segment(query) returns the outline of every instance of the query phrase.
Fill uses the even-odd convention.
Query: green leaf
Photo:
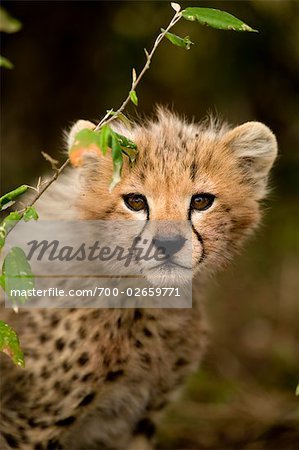
[[[137,106],[138,106],[138,98],[135,90],[131,90],[129,94],[130,96],[130,98],[133,104]]]
[[[197,20],[201,24],[209,26],[213,28],[225,30],[245,31],[258,32],[243,22],[227,12],[216,9],[209,8],[193,7],[189,7],[182,11],[182,16],[187,20],[193,21]]]
[[[9,231],[21,218],[22,217],[20,213],[16,211],[17,212],[12,212],[1,222],[0,227],[0,249],[3,248],[7,234]]]
[[[13,247],[10,251],[6,256],[3,263],[2,270],[2,274],[4,278],[4,287],[5,291],[9,298],[15,305],[17,302],[22,303],[29,299],[28,291],[34,289],[34,278],[31,269],[30,265],[23,250],[18,247]],[[25,295],[20,296],[14,295],[13,290],[20,290]]]
[[[112,132],[112,149],[113,171],[113,175],[111,183],[109,188],[110,192],[114,189],[114,188],[119,182],[121,178],[121,173],[122,169],[123,161],[122,149],[117,136],[116,133]]]
[[[13,69],[14,66],[11,61],[4,57],[0,55],[0,67],[3,67],[7,69]]]
[[[15,331],[7,324],[0,319],[0,351],[8,355],[16,365],[23,367],[25,366],[24,361],[24,356],[22,351],[20,347],[20,343],[17,335]]]
[[[2,7],[0,7],[0,31],[2,31],[8,33],[13,33],[19,31],[22,27],[22,25],[20,21],[13,17]]]
[[[21,195],[28,190],[28,186],[24,185],[21,185],[21,186],[12,191],[4,195],[0,198],[0,210],[2,210],[3,205],[4,205],[15,199],[17,197]]]
[[[104,155],[106,155],[108,147],[112,146],[111,145],[111,130],[109,126],[108,125],[104,125],[100,130],[98,133],[99,133],[99,145],[101,150]]]
[[[36,210],[33,206],[28,206],[30,207],[27,207],[24,213],[23,218],[25,222],[27,222],[33,219],[33,220],[37,220],[39,218],[38,214]]]
[[[299,396],[299,382],[296,389],[296,396]]]
[[[187,36],[184,38],[182,38],[172,33],[168,32],[165,35],[165,36],[171,43],[175,45],[186,49],[189,50],[194,43],[190,40],[189,36]],[[165,31],[162,27],[161,30],[163,32]]]

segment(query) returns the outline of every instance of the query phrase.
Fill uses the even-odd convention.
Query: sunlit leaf
[[[121,178],[121,173],[122,169],[123,161],[122,149],[116,134],[113,133],[112,138],[112,149],[113,171],[113,176],[109,189],[111,192],[114,188],[119,182]]]
[[[299,382],[296,389],[296,395],[299,396]]]
[[[130,98],[133,104],[137,106],[138,104],[138,98],[135,90],[131,90],[129,94],[130,96]]]
[[[39,216],[36,210],[33,206],[29,206],[31,207],[27,207],[23,215],[23,218],[25,222],[27,222],[33,219],[33,220],[37,220]]]
[[[22,25],[20,21],[13,17],[2,7],[0,7],[0,31],[2,31],[8,33],[13,33],[18,31],[21,29]]]
[[[15,199],[22,194],[27,191],[28,187],[29,186],[23,185],[21,185],[21,186],[13,190],[4,195],[0,198],[0,210],[2,209],[3,205]]]
[[[193,21],[197,20],[201,24],[209,26],[213,28],[225,30],[246,31],[256,32],[258,30],[255,30],[243,22],[227,12],[216,9],[209,8],[193,7],[189,7],[182,11],[182,17],[188,20]]]
[[[105,125],[100,129],[99,134],[100,138],[99,141],[99,145],[101,150],[104,155],[106,155],[108,147],[112,146],[111,145],[111,130],[109,126],[107,125]]]
[[[4,57],[0,55],[0,67],[3,67],[7,69],[13,69],[14,66],[11,61]]]
[[[182,38],[172,33],[168,32],[165,35],[165,36],[171,43],[175,45],[186,49],[189,50],[194,43],[190,40],[189,36]],[[164,32],[166,30],[162,29],[160,29]]]
[[[16,211],[17,212],[12,212],[1,222],[0,227],[0,249],[2,249],[5,243],[5,241],[7,234],[15,225],[21,218],[22,217],[20,213]]]
[[[10,251],[6,256],[3,263],[2,270],[2,274],[4,277],[4,287],[5,291],[9,298],[14,304],[19,303],[24,303],[29,299],[28,291],[34,288],[34,278],[31,269],[30,265],[23,250],[18,247],[13,247]],[[13,290],[18,290],[22,291],[22,296],[15,296]]]
[[[100,133],[87,128],[81,130],[76,134],[73,146],[69,150],[69,157],[71,162],[73,166],[77,167],[82,165],[85,153],[91,153],[100,154],[102,153],[100,145],[101,145],[101,138]]]
[[[3,352],[9,356],[15,364],[19,366],[24,367],[24,356],[22,351],[20,347],[20,343],[17,335],[15,331],[7,324],[0,319],[0,351]]]

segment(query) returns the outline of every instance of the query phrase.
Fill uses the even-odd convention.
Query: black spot
[[[31,418],[29,418],[27,422],[30,427],[33,428],[37,427],[37,423],[36,423],[35,419]]]
[[[119,317],[116,324],[117,328],[121,328],[122,323],[122,319],[120,318]]]
[[[44,343],[50,339],[48,335],[44,334],[41,334],[39,337],[40,342],[43,343]]]
[[[34,450],[43,450],[44,447],[43,446],[41,443],[36,443],[34,446]]]
[[[109,367],[111,363],[111,359],[109,355],[105,355],[103,359],[103,364],[105,367]]]
[[[92,340],[94,341],[98,341],[100,336],[99,332],[96,332],[93,337]]]
[[[70,348],[74,350],[77,346],[77,341],[75,340],[73,340],[71,341],[69,347],[70,345]]]
[[[61,387],[61,385],[59,381],[55,381],[54,386],[53,384],[54,389],[59,390]]]
[[[137,321],[141,319],[143,315],[142,314],[140,310],[138,309],[137,308],[134,312],[134,321]]]
[[[63,387],[61,391],[62,393],[65,397],[70,394],[70,388],[66,387],[64,387],[64,389]]]
[[[179,357],[175,363],[176,368],[177,367],[180,367],[184,366],[188,364],[188,361],[186,359],[181,357],[180,359]]]
[[[59,323],[60,322],[60,318],[58,316],[54,315],[53,315],[51,319],[50,324],[52,327],[56,327]]]
[[[87,318],[87,315],[83,315],[81,316],[80,317],[80,321],[82,322],[86,322]]]
[[[92,380],[93,375],[94,374],[90,372],[90,373],[85,374],[82,378],[82,382],[86,382],[90,380],[91,378]]]
[[[43,367],[42,371],[41,372],[41,377],[45,379],[48,379],[50,376],[51,375],[49,371],[46,367]]]
[[[81,326],[79,329],[78,333],[80,338],[83,339],[85,339],[87,334],[86,330],[85,328]]]
[[[111,371],[107,373],[106,377],[106,381],[110,381],[110,382],[114,381],[124,374],[124,371],[122,370],[118,370],[116,371]]]
[[[59,442],[58,440],[54,439],[50,439],[47,444],[47,448],[45,449],[50,450],[63,450],[63,448]]]
[[[84,366],[89,360],[89,357],[87,352],[83,352],[79,358],[78,359],[78,363],[80,366]]]
[[[142,354],[141,357],[142,362],[146,364],[147,365],[151,364],[151,358],[149,354],[145,353],[146,354]]]
[[[10,447],[13,448],[18,449],[19,447],[18,442],[15,437],[10,434],[6,433],[3,433],[3,436]]]
[[[50,412],[52,408],[52,404],[50,403],[46,403],[44,406],[44,412],[48,413]]]
[[[73,382],[74,381],[78,380],[79,376],[78,378],[78,374],[74,374],[72,377]]]
[[[95,397],[95,393],[94,392],[90,392],[92,393],[86,395],[81,401],[78,406],[78,407],[85,406],[86,406],[92,402]]]
[[[65,360],[62,365],[64,372],[67,373],[71,368],[71,364],[67,361]]]
[[[96,310],[92,312],[91,315],[92,318],[97,319],[100,317],[101,313],[101,312],[100,310]]]
[[[152,336],[152,332],[145,327],[143,330],[144,335],[148,337],[151,337]]]
[[[65,345],[64,340],[61,338],[60,338],[56,340],[55,343],[56,348],[58,351],[62,351],[64,349]]]
[[[137,340],[135,342],[135,347],[138,348],[143,348],[143,345],[141,341]]]
[[[76,418],[73,416],[69,416],[69,417],[59,420],[55,422],[55,425],[65,427],[63,426],[68,426],[72,424],[76,421]]]
[[[147,418],[145,418],[140,421],[137,424],[134,431],[134,434],[140,434],[144,435],[149,439],[153,436],[156,430],[155,424],[149,419]]]

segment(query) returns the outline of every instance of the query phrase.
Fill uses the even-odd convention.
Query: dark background
[[[170,408],[159,434],[160,447],[165,449],[184,448],[257,448],[299,448],[299,399],[294,396],[299,374],[299,298],[298,265],[299,132],[299,1],[226,1],[194,2],[181,2],[182,6],[209,6],[226,10],[258,29],[260,33],[238,33],[213,30],[182,20],[174,31],[183,36],[189,35],[196,44],[189,52],[173,46],[167,41],[161,45],[146,76],[138,89],[139,102],[138,113],[132,105],[128,111],[132,116],[153,114],[155,103],[167,104],[186,116],[200,120],[210,111],[236,124],[249,120],[257,120],[267,123],[277,136],[281,152],[272,177],[273,189],[265,206],[266,212],[263,225],[244,253],[227,272],[215,280],[208,293],[208,310],[213,331],[209,353],[203,367],[190,381],[181,401]],[[23,23],[23,29],[15,34],[1,34],[1,53],[15,64],[14,70],[1,69],[2,104],[1,125],[1,144],[2,151],[1,182],[3,191],[33,180],[49,168],[39,153],[43,150],[62,160],[62,131],[78,118],[100,119],[108,108],[118,108],[130,88],[132,66],[140,70],[144,62],[143,47],[149,49],[161,26],[165,27],[173,13],[168,2],[162,1],[3,1],[2,5]]]

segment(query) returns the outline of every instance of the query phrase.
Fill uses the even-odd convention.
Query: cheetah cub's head
[[[203,124],[187,123],[168,111],[159,109],[156,120],[134,125],[129,129],[116,125],[118,131],[136,143],[139,150],[137,161],[132,169],[125,160],[120,182],[110,194],[109,187],[112,175],[112,160],[110,155],[87,157],[81,171],[81,196],[77,203],[82,218],[109,220],[131,220],[140,223],[143,236],[151,236],[155,245],[164,249],[169,256],[165,265],[154,261],[140,262],[144,274],[149,278],[155,277],[159,282],[183,279],[187,271],[195,273],[223,266],[240,247],[244,240],[258,224],[260,219],[259,201],[266,195],[268,175],[277,154],[277,143],[275,137],[268,127],[258,122],[249,122],[233,128],[215,123]],[[80,128],[95,127],[91,122],[79,121],[72,129],[69,136],[69,146]]]

